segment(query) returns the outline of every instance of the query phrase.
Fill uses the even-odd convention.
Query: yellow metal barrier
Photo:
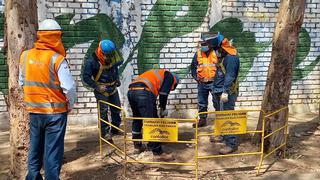
[[[124,109],[113,104],[102,100],[99,100],[98,103],[98,118],[99,136],[100,154],[100,156],[103,156],[102,150],[103,152],[102,146],[103,146],[102,142],[104,142],[112,147],[123,154],[124,154],[124,150],[121,148],[108,141],[102,137],[101,121],[116,129],[123,133],[124,133],[124,130],[103,119],[101,117],[100,107],[100,103],[105,104],[107,104],[109,107],[110,110],[110,107],[113,107],[120,110],[121,111],[122,119],[125,117],[125,113]]]
[[[127,135],[127,132],[126,125],[124,130],[125,138],[125,151],[124,149],[125,158],[124,173],[126,177],[127,171],[127,164],[130,163],[152,164],[162,165],[166,165],[187,166],[194,166],[196,174],[195,175],[197,179],[198,169],[198,165],[197,152],[198,150],[197,141],[192,140],[188,141],[184,140],[185,141],[178,140],[178,130],[177,133],[177,139],[173,140],[169,137],[166,141],[154,139],[150,140],[151,139],[146,139],[146,134],[143,135],[143,139],[137,139],[127,138],[126,133]],[[162,162],[144,161],[140,161],[135,159],[133,160],[128,160],[127,146],[127,142],[135,142],[133,141],[150,142],[148,141],[157,142],[175,143],[186,144],[195,144],[194,162]],[[188,119],[166,118],[153,118],[131,117],[125,117],[124,120],[124,124],[128,123],[128,122],[136,120],[140,120],[144,123],[146,122],[151,124],[154,123],[156,124],[160,122],[176,122],[177,127],[179,122],[192,122],[197,124],[197,120],[195,119]],[[198,129],[197,125],[195,129],[194,128],[195,138],[197,135],[197,127]],[[144,131],[148,130],[147,129],[146,124],[144,124]],[[155,129],[159,131],[156,127]],[[164,132],[166,131],[161,131]]]
[[[247,119],[247,113],[250,112],[259,112],[263,114],[263,125],[261,129],[262,130],[245,130],[239,128],[239,132],[234,133],[237,134],[261,133],[261,144],[260,151],[256,152],[249,152],[233,154],[219,155],[213,155],[199,156],[198,152],[197,154],[197,158],[200,159],[220,158],[227,157],[241,156],[254,155],[260,155],[260,163],[263,159],[264,143],[263,139],[264,135],[264,131],[265,117],[264,119],[265,113],[261,110],[230,110],[226,111],[216,111],[202,112],[197,114],[196,118],[198,119],[199,115],[204,114],[215,114],[216,116],[215,122],[216,121],[220,114],[222,116],[221,121],[228,123],[238,123],[236,122],[232,122],[232,120],[241,119]],[[204,136],[209,136],[220,135],[214,132],[217,130],[215,129],[214,128],[212,133],[197,133],[198,135],[196,141],[198,141],[199,137]],[[221,134],[222,135],[228,135],[227,132],[223,134]],[[241,124],[241,126],[245,125],[246,127],[246,121],[245,124]],[[229,117],[226,115],[230,115]],[[197,145],[198,147],[198,142]]]
[[[284,158],[287,141],[288,127],[288,112],[286,113],[285,120],[285,125],[266,135],[265,134],[265,126],[266,118],[268,118],[286,110],[287,112],[289,107],[284,107],[278,110],[273,112],[266,115],[264,111],[260,110],[241,110],[219,111],[202,112],[197,114],[196,118],[192,119],[163,118],[154,118],[132,117],[127,117],[123,108],[117,106],[107,102],[100,100],[98,104],[98,115],[100,154],[102,157],[102,142],[104,142],[123,154],[124,156],[124,173],[126,177],[127,171],[127,163],[132,163],[166,165],[189,166],[194,166],[195,178],[198,179],[199,169],[199,165],[198,163],[199,159],[221,158],[226,157],[244,156],[253,155],[260,155],[260,159],[257,172],[259,175],[262,164],[265,158],[266,158],[279,149],[284,147]],[[236,120],[239,116],[241,120],[249,112],[260,112],[262,115],[263,121],[261,130],[249,130],[245,129],[240,132],[236,132],[235,134],[244,134],[261,133],[261,142],[260,151],[256,152],[249,152],[233,154],[221,155],[213,155],[199,156],[199,145],[198,143],[199,137],[206,136],[212,136],[217,135],[214,129],[212,133],[198,133],[198,120],[199,115],[204,114],[216,114],[216,121],[220,114],[222,120],[229,114],[235,115],[229,119]],[[135,142],[133,141],[150,142],[148,141],[157,142],[175,143],[186,144],[195,144],[194,149],[194,162],[163,162],[143,161],[139,161],[128,155],[127,148],[127,142]],[[169,139],[165,141],[161,140],[152,139],[152,140],[144,138],[142,139],[136,139],[128,138],[127,135],[128,134],[127,123],[135,120],[140,120],[144,122],[146,121],[150,123],[165,122],[176,122],[177,127],[179,122],[192,122],[196,124],[196,126],[194,129],[194,134],[195,140],[185,141],[187,140],[178,140],[178,134],[175,140]],[[100,113],[100,103],[103,103],[118,109],[121,110],[124,129],[119,128],[115,126],[109,122],[101,118]],[[124,133],[124,147],[123,149],[109,142],[101,136],[101,122],[103,122],[114,128],[118,129],[119,131]],[[264,143],[265,139],[277,133],[284,129],[285,137],[284,143],[274,149],[268,154],[264,154]],[[221,130],[222,135],[227,135],[222,131]],[[128,160],[128,157],[132,159],[133,160]],[[144,127],[145,132],[147,127]]]
[[[288,122],[289,110],[287,105],[286,107],[280,108],[280,109],[270,113],[266,115],[264,119],[271,117],[284,111],[286,111],[285,114],[285,124],[279,128],[268,134],[263,137],[263,141],[264,143],[265,139],[277,133],[282,130],[284,130],[284,143],[283,143],[277,147],[267,154],[263,156],[262,160],[260,162],[258,170],[258,175],[260,172],[260,170],[264,159],[268,157],[275,152],[281,148],[284,147],[283,156],[283,158],[285,158],[285,154],[287,141],[288,129]]]

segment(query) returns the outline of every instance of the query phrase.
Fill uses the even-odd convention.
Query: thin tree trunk
[[[279,13],[275,30],[273,37],[271,61],[269,67],[268,74],[262,105],[262,110],[268,114],[288,105],[293,73],[293,65],[295,60],[299,34],[303,20],[305,9],[305,0],[281,0],[280,5]],[[289,111],[284,111],[267,119],[266,120],[265,133],[269,133],[284,125],[286,116]],[[268,151],[282,144],[284,140],[283,131],[281,131],[265,140],[265,150]],[[261,130],[262,124],[262,114],[260,114],[259,121],[257,129]],[[257,134],[254,139],[254,142],[258,143],[260,138]]]
[[[5,35],[7,55],[7,61],[9,69],[8,92],[8,107],[10,118],[10,135],[11,157],[11,174],[13,178],[24,179],[26,172],[26,166],[29,143],[29,123],[27,113],[23,105],[23,101],[22,90],[19,86],[18,81],[19,59],[22,51],[31,48],[36,38],[37,18],[37,0],[5,0],[5,14],[6,28]]]

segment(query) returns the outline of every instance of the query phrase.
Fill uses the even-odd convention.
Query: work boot
[[[110,131],[113,136],[120,136],[124,135],[124,133],[114,128],[111,128],[111,131]]]
[[[175,159],[171,153],[163,153],[159,155],[154,154],[153,157],[154,161],[162,162],[173,161]]]
[[[233,148],[229,146],[226,146],[224,147],[219,150],[219,154],[225,155],[228,154],[235,152],[237,149],[237,147]]]
[[[200,118],[198,122],[198,127],[205,127],[207,124],[206,119],[202,118]],[[194,122],[193,127],[194,128],[196,128],[196,124]]]
[[[223,141],[223,137],[221,136],[210,136],[210,142],[215,143],[222,143]]]
[[[103,138],[104,139],[109,142],[112,143],[113,143],[112,136],[110,133],[108,133],[104,135]]]
[[[141,145],[134,145],[134,149],[133,154],[139,154],[143,152],[147,149],[145,145],[143,144],[139,144]]]

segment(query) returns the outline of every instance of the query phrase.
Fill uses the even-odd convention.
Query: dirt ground
[[[297,179],[306,180],[320,179],[320,158],[319,154],[320,150],[320,120],[318,114],[309,113],[299,114],[290,114],[289,124],[290,126],[289,131],[290,133],[286,159],[275,159],[272,157],[267,158],[264,163],[260,175],[256,177],[256,167],[259,161],[259,156],[244,156],[212,159],[199,161],[199,179],[216,179],[220,180],[239,179],[288,179],[293,180]],[[68,125],[65,141],[65,147],[64,162],[60,178],[64,180],[71,179],[83,180],[92,179],[96,180],[101,179],[115,180],[114,179],[161,179],[170,180],[191,179],[195,176],[192,167],[134,164],[128,164],[127,177],[124,177],[124,173],[122,164],[123,160],[123,156],[113,150],[108,146],[103,146],[103,158],[99,153],[98,130],[96,126],[82,126]],[[8,179],[9,167],[9,134],[8,127],[0,127],[0,180],[4,179]],[[174,153],[175,158],[175,162],[192,162],[194,155],[194,148],[192,145],[167,143],[163,145],[165,151]],[[222,144],[209,142],[209,137],[202,137],[200,140],[199,150],[201,155],[206,155],[217,154],[219,148]],[[242,135],[240,139],[241,144],[237,152],[251,152],[258,151],[258,147],[251,145],[250,141],[250,137]],[[186,140],[192,139],[193,135],[192,129],[190,123],[184,123],[179,126],[179,138]],[[130,157],[141,160],[152,160],[152,156],[150,150],[138,155],[130,155]],[[249,123],[249,128],[254,129],[257,119],[257,114],[248,116],[252,123]],[[120,136],[114,138],[115,144],[121,147],[123,142]],[[200,132],[210,132],[210,126],[205,128],[201,128]],[[128,153],[132,153],[132,146],[129,142]]]

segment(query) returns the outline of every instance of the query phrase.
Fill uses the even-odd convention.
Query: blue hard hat
[[[114,42],[110,40],[106,39],[101,41],[100,42],[100,47],[102,51],[104,54],[108,54],[114,51],[115,49],[116,51],[116,46]]]
[[[180,79],[178,74],[174,73],[171,73],[174,77],[175,78],[177,83],[175,84],[179,84]]]

